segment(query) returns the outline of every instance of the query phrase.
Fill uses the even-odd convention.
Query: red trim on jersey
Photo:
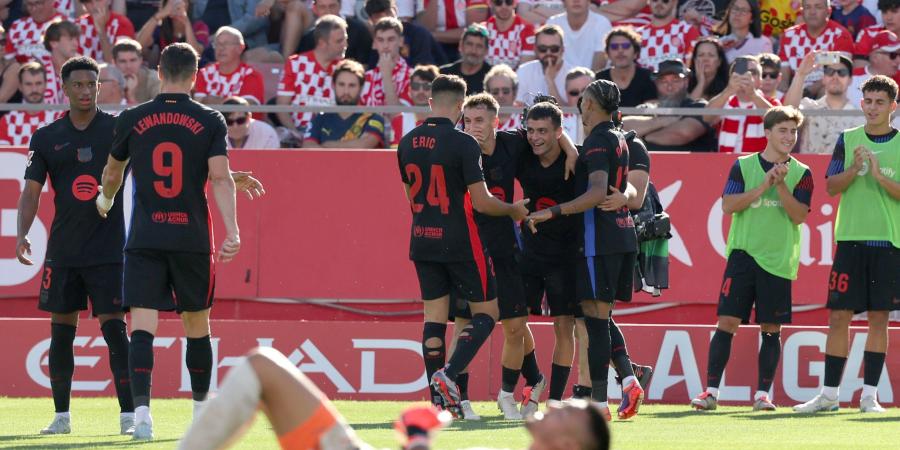
[[[474,219],[473,208],[470,195],[467,191],[464,198],[464,208],[469,237],[475,263],[478,269],[482,287],[483,297],[485,301],[489,300],[487,293],[487,265],[477,226]]]

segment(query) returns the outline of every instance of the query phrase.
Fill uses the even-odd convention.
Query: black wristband
[[[551,218],[555,218],[560,216],[561,214],[562,216],[561,206],[559,205],[555,205],[549,208],[549,209],[551,213]]]

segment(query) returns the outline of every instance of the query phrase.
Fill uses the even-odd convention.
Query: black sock
[[[463,329],[462,334],[458,337],[455,351],[451,356],[445,370],[446,375],[452,380],[455,380],[457,376],[474,358],[482,345],[490,335],[494,328],[496,322],[491,316],[481,313],[473,315],[470,324]]]
[[[153,345],[154,335],[144,330],[137,330],[132,332],[129,348],[129,368],[131,388],[134,399],[134,406],[149,406],[151,385],[151,378],[154,361]]]
[[[462,373],[457,376],[456,383],[458,387],[460,392],[461,400],[469,400],[468,393],[468,388],[469,374],[467,371],[466,373]]]
[[[607,402],[608,372],[611,350],[610,345],[609,322],[607,318],[584,317],[588,337],[588,359],[590,374],[593,386],[592,393],[592,400],[599,402]]]
[[[611,359],[614,365],[617,374],[620,380],[630,376],[634,376],[632,366],[624,336],[621,331],[612,318],[609,321],[611,349]]]
[[[864,351],[864,385],[877,386],[881,376],[885,360],[885,353],[883,353]]]
[[[522,370],[512,369],[502,366],[502,390],[509,393],[513,393],[517,384],[521,371]]]
[[[573,387],[573,397],[577,399],[589,399],[592,394],[592,387],[575,384]]]
[[[187,338],[187,345],[185,361],[190,377],[193,401],[202,401],[206,399],[209,389],[212,373],[213,361],[211,341],[209,335],[199,338]]]
[[[101,326],[101,330],[108,347],[110,369],[112,373],[115,388],[121,412],[133,412],[134,408],[133,399],[131,391],[128,364],[129,344],[127,336],[126,325],[124,321],[119,319],[109,319]]]
[[[770,390],[781,355],[781,351],[780,332],[776,333],[761,332],[762,341],[758,357],[758,390],[766,392]]]
[[[710,342],[707,376],[707,387],[718,388],[727,363],[730,356],[733,334],[724,331],[717,328]]]
[[[839,357],[826,354],[825,357],[825,367],[824,386],[831,387],[838,387],[840,384],[843,372],[847,359],[846,357]]]
[[[549,399],[556,400],[562,400],[562,396],[568,383],[571,367],[554,364],[552,364],[551,371],[551,375],[549,393]]]
[[[51,338],[49,352],[49,370],[51,387],[56,413],[68,412],[71,394],[71,387],[74,370],[74,358],[73,343],[77,327],[65,324],[51,323]]]
[[[445,363],[446,356],[445,337],[447,326],[446,324],[433,322],[425,322],[423,329],[422,347],[423,359],[426,371],[427,380],[429,384],[429,388],[431,392],[431,400],[433,404],[440,405],[442,404],[441,396],[430,387],[430,382],[432,375],[443,367]],[[436,347],[427,347],[426,342],[431,338],[436,338],[440,340],[440,345]]]
[[[533,386],[540,382],[542,376],[536,359],[536,355],[534,350],[533,350],[524,356],[521,370],[521,374],[525,380],[527,385]]]

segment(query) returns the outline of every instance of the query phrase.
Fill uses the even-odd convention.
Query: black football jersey
[[[530,212],[534,212],[567,202],[575,198],[575,178],[565,179],[566,154],[561,152],[555,161],[549,167],[544,167],[538,157],[531,152],[525,152],[520,157],[517,172],[518,179],[523,189],[525,197],[530,199],[528,206]],[[523,253],[528,257],[550,262],[564,262],[576,256],[577,232],[579,215],[564,215],[536,225],[538,233],[532,233],[526,224],[522,224]]]

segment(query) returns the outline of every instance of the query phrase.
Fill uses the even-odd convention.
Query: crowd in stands
[[[814,115],[805,122],[797,152],[831,153],[840,130],[862,124],[859,85],[876,73],[900,80],[900,0],[492,0],[0,0],[2,55],[0,59],[0,103],[65,104],[58,68],[71,56],[87,55],[102,63],[100,104],[130,106],[152,99],[160,88],[155,69],[160,49],[173,42],[188,42],[202,57],[193,97],[208,105],[302,105],[427,106],[432,81],[440,72],[464,77],[471,93],[488,92],[504,107],[523,107],[537,94],[552,94],[562,106],[575,106],[586,85],[595,78],[611,80],[621,88],[622,106],[646,109],[646,114],[626,116],[625,127],[636,130],[651,151],[748,152],[761,150],[765,144],[761,115],[670,115],[653,111],[662,108],[766,109],[783,103],[807,110],[848,111],[851,115]],[[230,145],[236,148],[383,148],[395,146],[400,137],[425,119],[426,113],[241,113],[226,113]],[[35,130],[62,114],[50,111],[14,110],[0,115],[0,145],[25,146]],[[571,136],[583,135],[579,118],[568,113],[563,124]],[[522,126],[519,113],[502,113],[500,130]]]

